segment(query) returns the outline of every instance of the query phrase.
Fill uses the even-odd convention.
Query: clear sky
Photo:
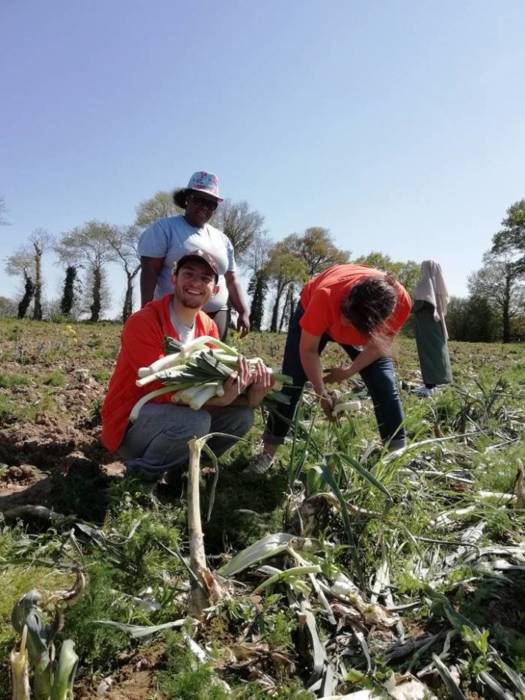
[[[0,195],[5,196],[10,226],[0,227],[0,257],[2,261],[39,226],[57,235],[94,218],[117,224],[133,223],[136,204],[162,189],[184,186],[193,170],[204,169],[220,174],[222,193],[235,201],[244,200],[264,215],[273,240],[317,224],[329,228],[337,244],[357,256],[377,249],[397,260],[433,258],[441,262],[451,294],[466,295],[467,274],[477,269],[509,204],[525,196],[525,2],[521,0],[442,0],[433,3],[416,0],[265,0],[257,3],[240,0],[185,2],[178,0],[0,0]],[[46,267],[48,296],[58,296],[64,273],[50,257]],[[0,295],[13,296],[15,279],[0,275]],[[112,269],[115,314],[124,280]]]

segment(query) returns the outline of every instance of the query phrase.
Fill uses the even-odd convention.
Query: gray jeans
[[[137,419],[128,429],[118,452],[126,466],[128,474],[135,474],[153,480],[160,478],[162,472],[187,465],[189,453],[187,444],[190,439],[214,432],[223,432],[236,437],[213,437],[208,442],[209,446],[218,457],[236,443],[236,439],[246,434],[253,424],[253,410],[246,406],[216,407],[196,411],[188,407],[169,404],[149,403],[142,408]]]

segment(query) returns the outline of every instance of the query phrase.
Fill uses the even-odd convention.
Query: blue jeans
[[[148,403],[141,410],[137,419],[128,429],[118,452],[125,464],[129,474],[141,476],[149,480],[155,480],[161,477],[163,472],[187,465],[189,456],[188,441],[195,437],[201,437],[213,432],[226,433],[234,437],[212,437],[207,444],[218,457],[235,444],[238,438],[246,434],[253,424],[253,410],[246,406],[212,407],[195,411],[189,407],[163,403]]]
[[[406,442],[406,433],[402,425],[404,419],[392,358],[382,357],[359,372],[371,396],[380,435],[383,442],[393,448],[403,447]],[[291,424],[307,378],[301,363],[299,350],[301,333],[299,322],[304,312],[302,307],[299,303],[290,323],[284,354],[282,372],[292,377],[293,381],[292,386],[285,386],[283,390],[291,399],[290,405],[279,405],[279,415],[273,414],[269,416],[264,437],[265,443],[277,445],[283,442]],[[340,345],[353,361],[359,354],[359,350],[349,345]],[[327,343],[333,339],[327,334],[323,334],[319,344],[319,355],[323,351]]]

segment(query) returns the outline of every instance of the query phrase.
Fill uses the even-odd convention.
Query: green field
[[[273,533],[282,545],[265,560],[256,559],[219,582],[223,595],[198,622],[188,617],[188,542],[184,480],[180,491],[155,488],[122,477],[122,466],[99,445],[99,408],[118,348],[120,326],[113,324],[59,324],[4,320],[0,322],[0,510],[4,515],[0,532],[0,698],[10,698],[7,660],[17,637],[9,621],[13,605],[22,594],[35,587],[44,593],[45,618],[52,621],[60,607],[65,627],[54,637],[58,653],[63,638],[73,639],[79,659],[75,698],[96,698],[104,682],[110,700],[149,698],[297,698],[336,697],[367,689],[370,697],[391,697],[404,689],[405,697],[490,697],[525,698],[525,538],[525,476],[519,476],[525,462],[525,348],[520,345],[450,343],[454,385],[423,401],[409,392],[420,380],[414,340],[405,337],[398,340],[396,359],[411,449],[390,462],[379,446],[370,402],[357,381],[346,388],[347,398],[361,401],[360,409],[329,425],[308,394],[297,420],[295,439],[283,447],[274,470],[260,478],[241,474],[257,448],[263,426],[260,414],[252,433],[222,460],[215,490],[213,469],[203,469],[201,492],[204,521],[212,499],[211,515],[203,525],[209,567],[214,573],[244,548]],[[230,338],[247,356],[260,355],[271,365],[280,364],[284,336],[254,333],[241,341]],[[86,574],[86,590],[70,605],[50,599],[51,592],[72,586],[77,569]],[[180,627],[134,639],[128,631],[98,621],[147,626],[183,620]],[[336,349],[326,352],[325,365],[337,357]],[[50,511],[30,509],[35,505],[45,505]]]

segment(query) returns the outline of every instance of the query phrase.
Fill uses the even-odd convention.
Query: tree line
[[[135,223],[124,227],[93,220],[55,237],[43,229],[36,229],[24,244],[5,260],[4,270],[21,281],[23,289],[19,301],[0,298],[0,313],[24,318],[30,313],[35,320],[57,316],[76,318],[85,315],[90,322],[98,322],[110,303],[107,267],[111,262],[121,268],[124,281],[121,320],[125,321],[133,311],[134,287],[140,268],[137,246],[142,231],[157,219],[182,213],[174,203],[170,192],[161,191],[137,206]],[[326,228],[318,226],[308,228],[302,233],[293,233],[276,242],[270,239],[264,227],[264,217],[245,202],[226,200],[219,207],[210,223],[223,231],[233,243],[239,265],[247,274],[251,325],[254,330],[261,330],[266,324],[273,333],[285,330],[305,281],[332,265],[349,261],[352,252],[339,249]],[[484,254],[482,268],[471,274],[468,283],[469,295],[467,299],[451,298],[448,317],[449,334],[452,339],[473,341],[518,340],[525,336],[525,198],[509,207],[500,230],[493,236],[491,249]],[[393,272],[410,293],[419,275],[419,264],[414,261],[395,261],[378,251],[352,260]],[[61,298],[44,314],[42,260],[47,253],[53,253],[64,268],[64,280]],[[0,224],[7,224],[5,201],[0,197]]]

